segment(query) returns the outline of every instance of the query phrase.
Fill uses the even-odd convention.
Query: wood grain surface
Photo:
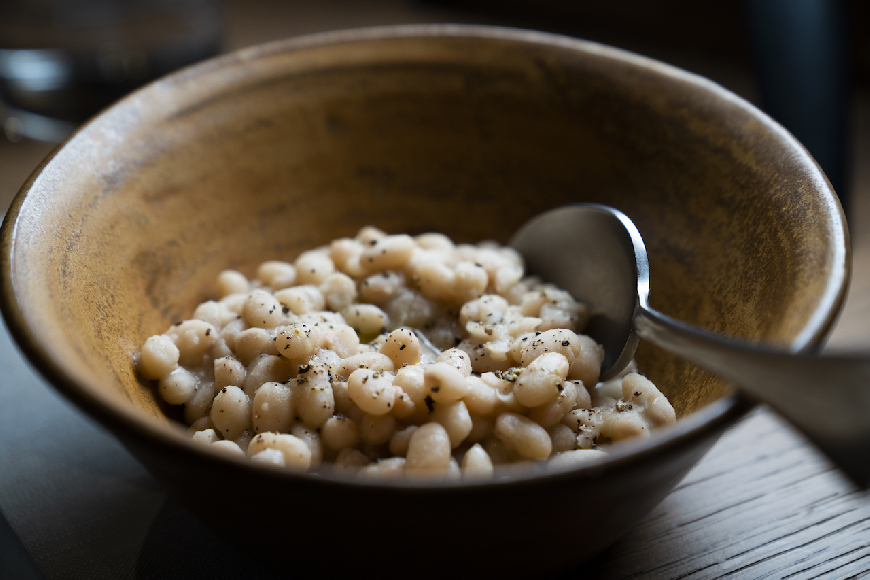
[[[853,489],[804,439],[767,409],[761,408],[725,435],[684,481],[638,526],[593,562],[593,577],[658,579],[771,578],[858,578],[870,573],[870,495]]]

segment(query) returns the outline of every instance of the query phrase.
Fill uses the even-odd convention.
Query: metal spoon
[[[540,215],[523,226],[511,240],[511,245],[525,257],[528,270],[569,291],[589,308],[590,320],[585,332],[604,346],[602,380],[615,376],[631,361],[640,337],[732,382],[745,392],[769,405],[806,435],[861,488],[870,487],[870,357],[842,355],[822,356],[798,354],[726,337],[686,324],[655,311],[649,305],[649,264],[643,240],[631,220],[617,209],[595,204],[578,204],[556,209]]]

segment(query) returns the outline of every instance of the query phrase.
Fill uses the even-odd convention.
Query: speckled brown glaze
[[[191,443],[165,419],[151,387],[137,377],[133,358],[146,337],[190,314],[193,306],[210,295],[215,274],[226,267],[249,269],[265,258],[293,258],[299,251],[372,224],[391,232],[441,231],[463,242],[492,237],[504,242],[525,219],[547,208],[580,200],[610,204],[630,215],[646,240],[651,262],[653,307],[677,318],[718,331],[800,349],[818,346],[839,311],[850,273],[848,235],[838,202],[817,165],[788,134],[750,106],[712,83],[651,61],[601,46],[543,34],[470,27],[407,27],[322,35],[245,50],[175,74],[128,97],[84,127],[35,173],[9,210],[3,231],[3,311],[13,334],[31,361],[60,391],[113,431],[162,483],[196,513],[242,546],[294,563],[290,573],[320,563],[323,536],[357,539],[341,558],[329,557],[327,566],[355,565],[369,556],[369,539],[392,535],[403,521],[421,519],[442,543],[435,558],[423,540],[391,554],[394,573],[465,575],[496,568],[514,575],[565,568],[601,551],[665,496],[727,427],[750,406],[722,382],[645,344],[639,352],[641,367],[671,398],[682,420],[650,441],[630,443],[604,461],[573,472],[489,485],[439,486],[366,485],[302,477],[221,457]],[[259,489],[238,506],[218,515],[212,508],[225,489]],[[258,510],[256,497],[270,492],[286,497],[268,511]],[[330,531],[321,523],[290,525],[322,514],[331,517]],[[471,559],[469,544],[498,557]],[[442,537],[457,522],[461,532]]]

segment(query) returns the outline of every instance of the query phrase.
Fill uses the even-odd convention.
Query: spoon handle
[[[772,407],[812,441],[862,489],[870,488],[870,358],[844,355],[817,356],[793,353],[758,346],[728,338],[690,326],[641,305],[637,308],[634,321],[637,334],[656,345],[736,384],[745,392]]]

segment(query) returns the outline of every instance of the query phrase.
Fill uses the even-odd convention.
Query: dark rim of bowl
[[[755,406],[754,401],[735,391],[656,433],[649,439],[619,443],[605,456],[573,468],[545,473],[523,474],[497,481],[418,482],[350,479],[337,476],[313,477],[209,450],[159,419],[148,417],[128,406],[119,405],[72,379],[30,331],[16,292],[13,256],[17,221],[28,193],[39,175],[75,136],[86,131],[103,112],[84,124],[37,167],[20,189],[4,217],[0,242],[2,266],[2,292],[0,307],[11,334],[28,360],[59,392],[119,437],[126,446],[128,440],[147,440],[162,447],[232,463],[269,475],[298,481],[302,478],[327,485],[391,488],[407,490],[457,492],[464,489],[484,489],[494,486],[519,486],[546,481],[554,483],[579,477],[597,478],[604,472],[653,461],[661,455],[699,440],[717,436]],[[277,41],[243,49],[189,66],[146,85],[112,105],[107,112],[125,107],[139,94],[184,78],[193,78],[274,54],[370,40],[452,37],[482,40],[491,39],[565,48],[592,57],[636,66],[699,88],[740,108],[781,139],[782,145],[812,169],[815,184],[828,210],[832,230],[841,236],[832,275],[824,295],[812,316],[790,346],[792,351],[807,351],[818,347],[835,321],[844,301],[851,273],[850,244],[842,208],[821,169],[800,143],[786,130],[752,105],[712,81],[664,63],[617,48],[555,34],[502,27],[473,25],[433,24],[387,26],[321,33]]]

